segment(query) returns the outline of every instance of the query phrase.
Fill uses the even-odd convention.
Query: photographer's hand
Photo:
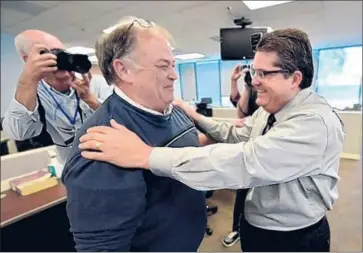
[[[20,103],[26,107],[28,111],[34,111],[36,106],[36,97],[38,85],[39,81],[43,78],[48,74],[57,71],[56,62],[57,57],[53,54],[48,53],[40,54],[40,52],[44,50],[48,50],[46,46],[42,45],[34,45],[31,51],[24,60],[26,61],[24,68],[19,78],[17,88],[15,94],[15,99]]]
[[[237,64],[239,65],[236,65],[232,73],[231,78],[231,91],[230,95],[232,100],[235,101],[236,101],[239,96],[238,85],[237,81],[241,76],[241,65]]]
[[[82,79],[78,79],[76,78],[74,82],[71,85],[77,92],[79,96],[91,109],[96,110],[100,105],[101,104],[96,96],[92,93],[90,88],[90,84],[92,77],[91,73],[87,73],[89,74],[84,74],[82,75]]]

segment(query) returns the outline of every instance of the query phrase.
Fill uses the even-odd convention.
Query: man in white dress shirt
[[[110,162],[123,167],[150,169],[154,174],[173,178],[195,189],[204,190],[227,188],[240,189],[249,189],[245,201],[244,214],[241,218],[240,225],[241,246],[243,251],[330,251],[330,229],[326,216],[338,197],[339,163],[345,134],[342,123],[338,116],[325,100],[309,89],[313,79],[313,71],[312,48],[307,34],[297,29],[283,29],[266,34],[259,42],[251,70],[253,86],[258,90],[256,103],[261,107],[247,120],[242,128],[225,122],[218,122],[198,114],[185,104],[180,105],[195,121],[206,134],[219,143],[204,147],[170,148],[151,147],[140,140],[135,134],[113,121],[112,127],[98,127],[91,129],[81,139],[80,148],[86,150],[81,154],[86,158]]]
[[[40,51],[54,49],[64,49],[64,45],[54,36],[39,30],[27,30],[19,34],[15,39],[15,45],[19,54],[25,62],[24,69],[19,79],[14,96],[5,115],[3,123],[3,128],[10,138],[17,140],[26,140],[40,135],[43,131],[47,131],[51,137],[53,142],[56,146],[59,156],[59,162],[64,163],[67,158],[71,145],[73,141],[75,132],[82,124],[100,105],[112,92],[112,86],[109,86],[103,77],[99,76],[95,78],[88,74],[83,76],[83,81],[76,78],[73,72],[61,70],[57,70],[56,63],[56,55],[49,53],[40,54]]]

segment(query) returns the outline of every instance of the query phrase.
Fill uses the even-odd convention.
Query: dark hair
[[[289,71],[290,74],[297,70],[301,71],[302,75],[302,80],[299,86],[302,89],[307,88],[311,86],[314,74],[313,60],[312,55],[312,49],[310,41],[307,34],[301,30],[289,28],[287,29],[275,30],[275,31],[265,34],[260,41],[257,46],[256,51],[265,52],[274,52],[278,55],[278,60],[275,64],[275,66]]]

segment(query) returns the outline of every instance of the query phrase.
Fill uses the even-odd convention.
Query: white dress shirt
[[[167,115],[171,113],[172,109],[172,105],[170,104],[166,110],[162,113],[151,109],[143,106],[137,103],[124,93],[119,87],[115,86],[114,89],[115,93],[120,97],[130,104],[142,110],[150,113],[156,115]]]
[[[262,135],[269,114],[262,107],[246,120],[244,127],[236,127],[232,124],[225,122],[218,122],[206,117],[198,124],[207,134],[220,143],[200,148],[191,147],[183,148],[154,148],[150,157],[149,162],[152,171],[157,175],[172,177],[195,189],[206,190],[228,188],[232,189],[251,188],[247,196],[245,206],[245,216],[247,221],[254,226],[272,230],[289,231],[306,227],[315,223],[323,217],[338,197],[337,185],[339,178],[338,173],[340,157],[345,134],[343,128],[342,123],[337,115],[324,99],[308,89],[304,89],[297,94],[294,99],[275,114],[276,121],[274,125],[266,134]]]

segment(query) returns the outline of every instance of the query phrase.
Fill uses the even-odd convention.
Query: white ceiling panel
[[[1,8],[1,30],[2,32],[5,31],[5,28],[12,25],[17,23],[28,19],[32,17],[32,15],[28,14],[9,9]]]
[[[65,1],[23,1],[26,2],[33,3],[41,6],[49,8],[62,3],[63,2]]]

